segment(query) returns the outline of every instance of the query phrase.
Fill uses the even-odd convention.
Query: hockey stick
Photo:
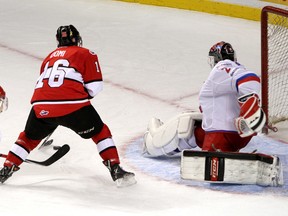
[[[52,142],[53,144],[53,139],[49,139],[52,134],[54,131],[48,135],[39,147],[38,150],[42,149],[44,147],[51,146]],[[57,145],[53,146],[53,149],[56,150],[60,149],[62,147]]]
[[[54,131],[48,135],[39,147],[38,150],[39,150],[44,147],[51,145],[53,141],[53,139],[50,139],[49,141],[49,139],[53,133]]]
[[[71,147],[67,144],[65,144],[59,148],[53,155],[44,161],[38,161],[27,159],[23,162],[32,163],[30,164],[35,164],[43,166],[49,166],[57,161],[61,158],[67,153],[69,152],[70,148]],[[3,154],[0,153],[0,157],[7,158],[7,155]]]

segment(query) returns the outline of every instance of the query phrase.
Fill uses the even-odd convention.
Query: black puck
[[[53,146],[53,149],[56,150],[60,149],[62,147],[60,146]]]

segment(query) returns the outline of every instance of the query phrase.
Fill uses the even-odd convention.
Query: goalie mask
[[[227,59],[228,59],[232,61],[237,61],[235,52],[230,43],[227,43],[223,41],[220,42],[214,45],[210,48],[209,53],[208,62],[212,69],[219,61],[221,61]]]
[[[82,46],[82,39],[77,29],[72,25],[68,25],[66,26],[61,26],[57,29],[56,38],[58,42],[58,47],[65,46]]]

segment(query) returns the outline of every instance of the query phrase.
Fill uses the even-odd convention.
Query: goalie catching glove
[[[240,107],[240,116],[235,120],[235,124],[239,134],[242,137],[247,137],[252,135],[261,131],[264,126],[266,121],[266,117],[264,112],[260,106],[260,100],[257,94],[253,93],[249,94],[247,94],[242,96],[238,98],[238,100]]]

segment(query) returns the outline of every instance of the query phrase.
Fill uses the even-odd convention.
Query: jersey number
[[[66,72],[65,71],[65,67],[66,69],[69,65],[69,63],[67,60],[63,59],[58,59],[54,64],[52,68],[48,68],[49,62],[47,62],[45,66],[44,71],[41,75],[38,80],[35,88],[42,88],[44,84],[43,81],[43,79],[48,79],[48,85],[53,88],[56,87],[56,88],[61,86],[63,84]]]

